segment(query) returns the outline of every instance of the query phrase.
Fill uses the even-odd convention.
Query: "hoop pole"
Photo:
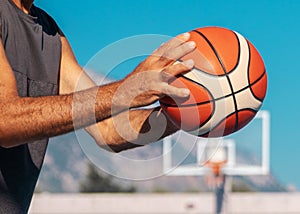
[[[222,181],[218,186],[217,184],[215,190],[216,206],[215,204],[216,210],[216,214],[227,214],[228,212],[228,205],[227,207],[228,199],[228,194],[231,188],[231,178],[225,175],[221,175],[222,177]]]

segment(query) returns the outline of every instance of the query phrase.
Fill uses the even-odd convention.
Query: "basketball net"
[[[223,184],[224,180],[224,176],[221,171],[221,170],[227,162],[225,159],[224,161],[218,162],[207,161],[207,162],[205,165],[210,168],[212,173],[206,175],[205,180],[207,187],[211,189],[214,189],[221,186]]]

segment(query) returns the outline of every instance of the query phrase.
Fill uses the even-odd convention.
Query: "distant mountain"
[[[87,171],[89,160],[83,152],[78,142],[75,133],[69,134],[54,138],[50,141],[41,174],[38,182],[37,191],[42,192],[78,192],[80,184],[85,178]],[[138,192],[190,192],[209,191],[209,189],[205,183],[205,178],[201,177],[195,177],[191,176],[187,177],[176,177],[160,176],[160,177],[143,181],[131,181],[115,178],[113,179],[117,182],[125,186],[134,186]],[[238,191],[266,191],[270,192],[287,191],[287,188],[280,184],[272,174],[267,176],[260,176],[238,177],[233,178],[234,189]],[[155,154],[161,153],[162,149],[162,143],[156,143],[158,144],[153,144],[146,149],[136,149],[134,153],[127,152],[126,155],[133,157],[146,157]],[[99,173],[105,174],[103,171],[99,170]]]
[[[79,181],[83,179],[85,175],[85,172],[88,160],[82,151],[77,141],[74,133],[61,136],[51,139],[49,143],[48,148],[38,183],[37,191],[48,192],[77,192],[79,188]]]

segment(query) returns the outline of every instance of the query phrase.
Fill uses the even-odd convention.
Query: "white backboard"
[[[181,131],[164,139],[163,148],[163,163],[164,173],[170,176],[201,176],[211,173],[211,169],[206,166],[207,161],[215,159],[215,160],[227,158],[227,162],[221,170],[222,173],[228,175],[238,175],[242,176],[255,175],[265,175],[269,173],[270,163],[270,115],[268,111],[259,111],[253,121],[241,130],[233,134],[223,138],[202,138],[196,137]]]

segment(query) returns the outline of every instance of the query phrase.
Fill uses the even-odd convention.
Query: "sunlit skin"
[[[169,80],[180,73],[189,71],[194,65],[193,61],[189,60],[177,64],[173,62],[195,49],[195,42],[189,42],[189,34],[182,34],[167,42],[156,50],[129,75],[122,80],[103,86],[97,86],[85,73],[78,63],[66,38],[61,35],[62,51],[59,89],[59,96],[51,96],[34,98],[30,97],[23,98],[18,96],[15,77],[6,57],[2,44],[0,44],[0,127],[0,146],[8,148],[20,145],[27,141],[42,139],[63,134],[78,128],[84,128],[94,138],[98,145],[106,149],[110,149],[116,152],[153,142],[178,130],[167,120],[165,124],[161,124],[165,116],[158,109],[138,110],[129,109],[149,105],[166,95],[180,97],[186,97],[190,95],[186,89],[176,88],[168,84]],[[12,0],[23,12],[28,14],[34,0]],[[155,129],[163,129],[164,133],[160,136],[150,135],[156,133]],[[155,119],[151,121],[151,128],[148,120],[150,116]],[[130,123],[116,121],[127,121],[123,118],[129,118]],[[150,132],[146,138],[141,133]],[[77,103],[75,110],[73,106],[74,99]],[[135,97],[130,103],[127,98]],[[118,122],[118,129],[113,125]],[[119,90],[123,87],[127,90]],[[115,107],[113,111],[111,106]]]
[[[34,1],[35,0],[11,0],[22,10],[23,10],[24,13],[28,14],[31,7]]]

